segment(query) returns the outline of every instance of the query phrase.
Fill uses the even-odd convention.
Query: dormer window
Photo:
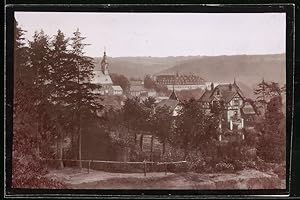
[[[218,89],[216,92],[216,95],[220,95],[220,91]]]

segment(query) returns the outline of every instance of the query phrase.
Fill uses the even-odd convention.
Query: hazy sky
[[[49,35],[52,36],[60,29],[64,32],[66,36],[71,37],[78,26],[83,35],[87,37],[86,43],[92,44],[85,49],[88,56],[103,56],[104,45],[106,48],[108,56],[114,57],[125,56],[161,56],[214,55],[253,54],[260,54],[285,53],[285,13],[229,13],[225,14],[221,13],[92,13],[26,12],[18,12],[14,15],[20,26],[27,31],[26,38],[31,39],[34,31],[42,29]]]

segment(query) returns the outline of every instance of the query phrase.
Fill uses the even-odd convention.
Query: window
[[[233,99],[233,105],[238,106],[239,104],[239,100],[235,99],[234,101]]]
[[[233,124],[233,126],[232,130],[238,130],[238,125],[237,124]]]

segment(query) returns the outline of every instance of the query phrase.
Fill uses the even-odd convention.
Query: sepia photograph
[[[288,138],[291,133],[287,132],[287,94],[286,37],[287,17],[285,12],[232,13],[96,12],[31,12],[15,11],[14,16],[13,105],[12,164],[11,187],[15,189],[80,189],[103,190],[240,190],[286,190],[288,186]]]

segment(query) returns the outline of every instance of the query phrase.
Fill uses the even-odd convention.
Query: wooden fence
[[[144,176],[146,176],[147,172],[147,164],[153,164],[160,165],[164,165],[165,169],[165,174],[167,174],[167,166],[170,164],[180,164],[187,163],[187,161],[183,161],[165,162],[159,162],[147,161],[145,160],[141,162],[130,162],[112,161],[92,160],[81,160],[63,159],[40,159],[43,161],[55,161],[72,162],[79,162],[79,161],[83,162],[87,162],[88,164],[88,173],[90,172],[90,168],[92,163],[100,163],[117,164],[138,164],[143,166]]]

